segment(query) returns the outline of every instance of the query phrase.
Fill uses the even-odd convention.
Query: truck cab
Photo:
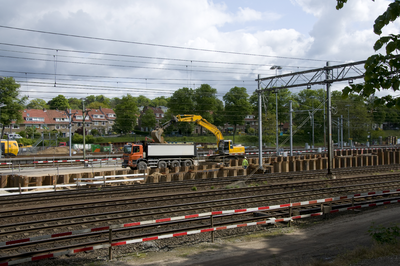
[[[143,159],[143,146],[130,143],[127,143],[127,144],[123,146],[123,160],[122,167],[124,168],[129,167],[132,169],[137,169],[138,164],[138,160]]]

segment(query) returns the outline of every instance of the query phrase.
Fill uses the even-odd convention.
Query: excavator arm
[[[199,125],[213,133],[217,139],[217,145],[219,145],[219,142],[223,140],[224,138],[221,132],[217,127],[206,120],[199,115],[177,115],[176,117],[178,122],[194,122]]]
[[[224,138],[221,132],[217,127],[206,120],[199,115],[189,115],[183,114],[185,115],[178,115],[162,125],[157,129],[153,130],[151,133],[151,135],[153,139],[156,143],[164,143],[164,139],[162,136],[164,129],[171,125],[172,123],[179,122],[193,122],[199,125],[213,133],[217,139],[217,145],[219,145],[219,142],[223,140]]]

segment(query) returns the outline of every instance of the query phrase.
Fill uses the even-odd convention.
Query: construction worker
[[[244,169],[248,169],[247,168],[249,164],[247,160],[247,157],[244,157],[244,160],[242,162],[242,166]]]

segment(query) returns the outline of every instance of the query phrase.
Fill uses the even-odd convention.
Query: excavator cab
[[[245,150],[243,146],[233,146],[233,141],[231,140],[222,140],[219,142],[218,149],[218,154],[221,155],[225,155],[244,154],[245,152]]]
[[[231,149],[232,151],[233,147],[232,141],[228,140],[221,140],[219,143],[218,150],[218,154],[221,155],[229,155],[230,151]]]

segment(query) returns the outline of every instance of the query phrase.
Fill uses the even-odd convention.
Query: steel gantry
[[[264,91],[272,91],[297,87],[305,87],[309,89],[314,85],[325,85],[327,98],[326,102],[327,106],[328,146],[328,177],[332,178],[333,156],[332,134],[331,107],[331,93],[330,88],[332,83],[336,82],[347,81],[351,82],[356,79],[364,78],[365,73],[364,66],[366,60],[361,61],[332,66],[327,62],[325,67],[316,69],[273,76],[269,77],[259,77],[255,80],[258,82],[258,102],[259,124],[259,155],[260,169],[262,169],[262,112],[262,98],[261,96]],[[263,82],[264,88],[261,87]]]

